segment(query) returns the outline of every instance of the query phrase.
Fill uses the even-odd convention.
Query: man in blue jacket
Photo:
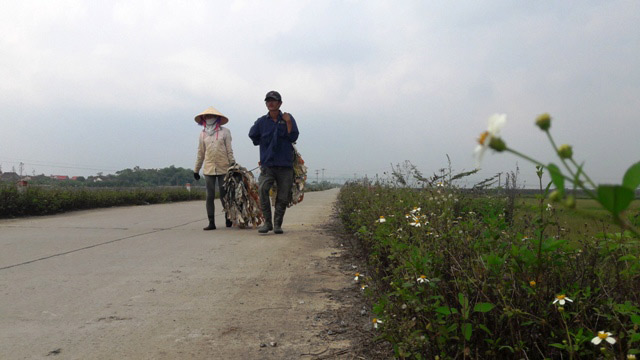
[[[258,233],[266,233],[272,230],[277,234],[283,234],[282,225],[285,212],[288,204],[294,177],[293,165],[294,155],[293,143],[298,139],[299,133],[295,120],[290,114],[281,112],[282,99],[280,94],[276,91],[269,91],[265,97],[266,106],[268,110],[267,114],[257,119],[249,132],[249,136],[255,145],[260,147],[260,166],[261,172],[258,179],[261,208],[266,222],[258,229]],[[271,217],[271,205],[269,192],[275,181],[277,190],[273,223]]]

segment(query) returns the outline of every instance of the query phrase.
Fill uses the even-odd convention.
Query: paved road
[[[334,259],[340,252],[321,226],[330,219],[337,189],[307,194],[303,202],[289,209],[286,215],[283,235],[261,235],[251,229],[225,228],[221,213],[217,217],[218,230],[207,232],[201,230],[206,225],[204,201],[83,211],[53,216],[6,220],[0,220],[0,359],[271,359],[310,358],[304,355],[328,348],[317,336],[322,326],[315,314],[339,305],[328,299],[327,293],[350,285],[351,277],[340,271]],[[331,348],[347,345],[332,343]]]

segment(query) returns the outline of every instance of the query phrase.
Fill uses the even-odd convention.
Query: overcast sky
[[[585,171],[598,183],[620,182],[625,170],[640,158],[640,2],[634,1],[349,1],[70,1],[3,0],[0,20],[0,165],[5,172],[24,163],[24,174],[94,175],[132,168],[194,167],[199,131],[193,116],[212,105],[228,117],[236,160],[248,169],[257,166],[258,150],[246,135],[255,120],[267,112],[263,99],[268,90],[278,90],[283,96],[282,110],[293,114],[301,131],[297,146],[308,166],[310,181],[323,174],[326,180],[382,175],[394,164],[409,160],[427,176],[447,166],[447,154],[455,172],[475,169],[473,152],[478,135],[487,128],[487,118],[494,113],[508,114],[502,138],[511,147],[545,162],[556,161],[544,134],[533,125],[536,116],[547,111],[554,118],[552,129],[557,144],[572,144],[577,162],[585,162]],[[486,153],[480,173],[461,185],[520,168],[520,179],[527,187],[536,186],[535,166],[511,155]]]

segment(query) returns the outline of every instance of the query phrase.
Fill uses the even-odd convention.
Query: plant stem
[[[639,238],[640,238],[640,230],[636,228],[625,219],[620,216],[620,214],[617,214],[614,218],[616,222],[617,223],[618,223],[620,227],[629,231]]]
[[[544,164],[534,159],[515,150],[508,147],[503,151],[505,151],[510,152],[517,156],[524,158],[524,159],[529,161],[544,168],[548,168]]]
[[[558,153],[558,148],[549,131],[545,131],[545,132],[555,152],[559,157],[564,166],[571,176],[573,180],[572,182],[576,185],[581,186],[579,187],[585,188],[580,183],[579,179],[571,168],[567,163],[565,159],[561,157]]]
[[[544,231],[546,227],[544,220],[544,200],[547,194],[543,193],[540,199],[539,210],[540,208],[540,232],[537,256],[537,262],[538,264],[536,277],[536,281],[539,283],[542,271],[542,266],[541,251]],[[539,180],[540,191],[542,192],[543,187],[542,186],[542,171],[540,171],[538,176]]]
[[[567,170],[573,178],[572,182],[576,185],[583,189],[586,192],[590,192],[584,186],[576,173],[574,173],[570,166],[567,164],[566,160],[559,155],[557,146],[551,135],[549,131],[545,131],[551,143],[554,150]],[[587,174],[583,171],[580,172],[586,179],[593,188],[597,187],[591,180]],[[571,162],[577,169],[580,168],[575,161],[571,158]],[[590,195],[594,199],[598,200],[594,195]]]
[[[571,359],[575,358],[574,357],[573,345],[572,344],[571,337],[568,326],[565,320],[562,312],[561,311],[560,315],[566,331],[569,349],[570,360]]]
[[[582,173],[583,175],[587,181],[594,189],[597,188],[597,187],[593,181],[590,178],[583,170]],[[572,163],[577,167],[575,168],[580,168],[573,158],[571,158]]]
[[[504,151],[510,152],[515,155],[523,158],[531,162],[548,170],[548,166],[547,166],[536,160],[532,158],[517,151],[507,147]],[[589,197],[597,201],[598,197],[590,190],[583,186],[585,185],[577,184]],[[576,184],[575,178],[569,177],[561,173],[562,177],[571,182]]]

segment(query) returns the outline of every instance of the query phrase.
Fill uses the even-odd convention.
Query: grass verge
[[[598,222],[584,222],[595,215],[587,204],[574,215],[560,211],[538,199],[518,206],[513,216],[505,216],[508,204],[506,197],[480,195],[445,186],[417,189],[349,184],[342,187],[338,201],[339,216],[346,229],[356,237],[367,254],[367,270],[354,276],[374,303],[371,321],[381,338],[393,345],[395,357],[416,359],[493,358],[536,359],[623,358],[640,353],[640,240],[610,227],[601,228]],[[637,204],[629,216],[637,219]]]
[[[184,188],[124,188],[120,189],[106,188],[97,189],[93,188],[63,188],[31,187],[20,191],[14,186],[0,186],[0,218],[40,215],[46,215],[75,210],[118,206],[152,204],[202,199],[206,198],[203,190],[188,191]]]

